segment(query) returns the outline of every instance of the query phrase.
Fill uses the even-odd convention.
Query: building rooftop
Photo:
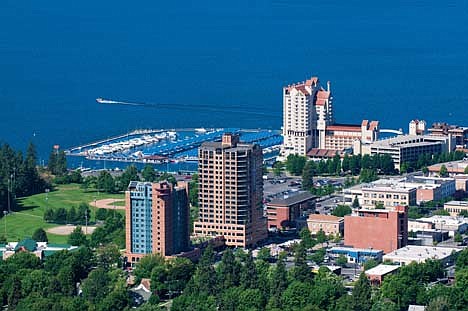
[[[420,221],[424,221],[429,222],[436,224],[440,224],[443,223],[444,225],[451,226],[461,225],[467,223],[468,223],[468,218],[460,216],[452,216],[438,215],[434,215],[430,217],[427,217],[419,218]]]
[[[310,214],[308,218],[308,220],[314,221],[325,221],[334,222],[343,221],[344,219],[343,217],[339,217],[331,215],[317,214]]]
[[[407,261],[423,262],[429,259],[433,259],[440,260],[450,256],[453,252],[457,252],[461,251],[461,249],[445,247],[419,246],[409,245],[402,248],[396,250],[384,255],[383,259],[384,261],[388,259],[396,261],[400,260]]]
[[[382,250],[373,249],[371,248],[365,249],[361,248],[345,247],[333,247],[329,250],[332,252],[355,252],[372,253],[377,254],[382,253]]]
[[[381,264],[379,265],[366,271],[365,272],[366,275],[375,275],[382,276],[394,271],[400,268],[400,266],[396,265],[389,265]]]
[[[468,201],[448,201],[450,202],[447,202],[443,205],[462,207],[467,207],[468,209]]]
[[[435,164],[430,166],[428,166],[428,170],[432,172],[439,172],[442,165],[445,165],[446,168],[449,173],[456,173],[463,174],[465,169],[468,165],[468,160],[464,160],[454,161],[442,163]]]
[[[300,192],[294,195],[290,196],[286,198],[274,199],[267,204],[270,205],[275,205],[275,206],[279,205],[284,206],[289,206],[302,202],[316,198],[316,196],[307,191],[303,191],[305,192]]]
[[[394,137],[377,141],[371,144],[371,147],[380,148],[397,148],[401,146],[409,147],[414,146],[431,145],[435,143],[442,143],[448,140],[447,138],[442,136],[422,135],[400,135],[395,137]]]

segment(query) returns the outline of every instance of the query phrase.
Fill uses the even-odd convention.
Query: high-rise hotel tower
[[[224,134],[221,142],[204,142],[199,149],[199,219],[194,224],[194,234],[204,236],[225,236],[227,246],[250,247],[267,237],[267,228],[266,219],[263,214],[263,181],[262,177],[263,161],[262,149],[259,145],[240,143],[238,135],[230,134]]]
[[[325,148],[325,140],[326,126],[334,123],[332,104],[332,99],[330,87],[330,82],[327,83],[327,89],[322,88],[317,77],[312,77],[311,79],[298,83],[287,86],[283,88],[283,146],[281,152],[281,156],[285,158],[291,154],[306,155],[311,148]]]
[[[188,250],[189,246],[189,236],[190,232],[188,192],[188,183],[180,182],[175,186],[166,181],[157,183],[141,182],[131,181],[126,194],[126,253],[127,261],[133,264],[139,261],[139,259],[148,254],[153,254],[157,253],[163,256],[171,256]]]

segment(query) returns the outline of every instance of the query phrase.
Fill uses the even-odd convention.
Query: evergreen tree
[[[194,294],[195,295],[215,295],[217,292],[217,284],[216,273],[213,267],[214,261],[214,256],[213,247],[209,244],[207,248],[204,251],[197,267],[194,275],[188,284],[184,292],[185,293],[186,291],[188,295]]]
[[[371,302],[371,297],[372,291],[370,283],[365,273],[361,273],[359,278],[354,287],[352,293],[353,309],[356,311],[369,311],[372,305]]]
[[[442,177],[447,177],[449,176],[447,168],[445,165],[442,165],[440,168],[439,175]]]
[[[53,174],[55,174],[57,169],[56,170],[57,162],[57,153],[56,149],[53,149],[50,154],[49,157],[47,165],[49,171]]]
[[[153,165],[149,164],[146,164],[142,171],[142,176],[145,181],[149,182],[153,182],[155,181],[157,177]]]
[[[294,280],[302,282],[308,282],[312,280],[312,276],[311,269],[307,266],[306,250],[303,244],[304,243],[301,243],[297,244],[294,250],[294,267],[292,271],[292,276]]]
[[[67,215],[67,223],[72,224],[76,222],[77,220],[77,215],[76,208],[73,206],[68,210]]]
[[[241,284],[244,289],[256,289],[258,285],[258,279],[256,267],[252,254],[252,253],[249,249],[249,252],[245,259],[244,263],[241,269],[240,282],[240,286]]]
[[[44,229],[43,228],[39,228],[35,230],[31,238],[37,242],[48,242],[48,238],[46,233]]]
[[[218,283],[221,288],[226,289],[239,285],[239,278],[240,266],[238,262],[237,262],[231,249],[228,248],[224,253],[221,261],[218,267]]]
[[[312,161],[307,161],[304,167],[302,174],[302,188],[306,190],[308,190],[312,188],[313,186],[313,179],[315,168],[315,163]]]
[[[85,245],[87,244],[87,240],[85,235],[83,232],[81,227],[79,226],[77,226],[70,234],[68,238],[67,243],[70,244],[74,246],[78,246]]]
[[[280,307],[281,303],[280,298],[283,292],[288,286],[287,274],[285,262],[285,253],[281,253],[276,264],[276,266],[273,271],[270,282],[271,282],[270,289],[270,297],[273,298],[273,307]]]

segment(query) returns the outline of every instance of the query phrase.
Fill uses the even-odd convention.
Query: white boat
[[[204,128],[195,128],[195,132],[198,133],[205,133],[208,131]]]

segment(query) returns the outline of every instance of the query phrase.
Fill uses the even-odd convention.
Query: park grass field
[[[110,194],[99,192],[93,190],[85,191],[77,184],[71,184],[67,185],[61,185],[55,186],[53,191],[18,199],[18,205],[12,214],[7,215],[0,219],[0,235],[6,234],[8,241],[22,240],[25,237],[31,237],[34,231],[38,228],[42,228],[46,230],[50,228],[59,226],[59,224],[48,223],[43,220],[44,211],[48,207],[57,208],[61,207],[68,209],[73,206],[77,207],[81,203],[87,203],[97,200],[109,198],[123,200],[125,194]],[[48,233],[48,238],[51,243],[65,243],[68,236],[57,235]],[[90,222],[94,222],[95,208],[90,205],[91,213],[91,217]]]

